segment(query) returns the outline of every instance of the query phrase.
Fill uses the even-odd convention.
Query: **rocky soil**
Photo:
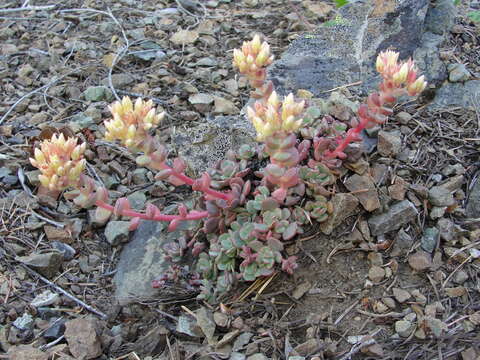
[[[37,359],[251,359],[453,359],[472,360],[480,357],[480,49],[479,26],[468,15],[479,8],[478,1],[464,1],[456,7],[452,1],[407,1],[398,9],[393,1],[358,1],[337,10],[333,1],[296,0],[124,1],[10,1],[0,4],[0,258],[0,357],[18,360]],[[169,114],[156,133],[190,164],[189,172],[194,176],[223,156],[225,151],[252,140],[253,130],[240,113],[249,99],[246,83],[231,67],[231,50],[258,32],[268,40],[278,59],[269,73],[279,91],[310,92],[314,102],[342,121],[352,116],[359,102],[375,85],[372,62],[378,50],[396,45],[402,56],[413,56],[431,85],[420,99],[399,104],[390,122],[365,134],[367,155],[338,182],[331,219],[288,244],[287,252],[300,258],[300,267],[292,277],[280,273],[257,283],[240,285],[219,307],[196,301],[194,292],[179,287],[160,292],[149,285],[164,269],[161,244],[176,236],[165,232],[160,224],[145,223],[133,234],[128,232],[126,219],[116,219],[103,228],[93,221],[92,213],[77,209],[64,199],[57,203],[35,194],[39,175],[27,161],[35,145],[57,131],[88,141],[88,172],[112,191],[113,197],[125,196],[140,210],[150,199],[160,206],[191,199],[188,191],[155,181],[153,172],[136,168],[132,156],[122,148],[102,141],[103,120],[109,117],[107,105],[118,96],[148,97]]]

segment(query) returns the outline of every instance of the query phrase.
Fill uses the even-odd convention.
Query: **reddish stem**
[[[121,216],[136,217],[147,220],[162,221],[170,222],[174,220],[180,220],[182,221],[203,219],[208,217],[208,211],[200,211],[202,212],[195,211],[191,212],[185,217],[178,215],[170,215],[160,214],[154,217],[150,217],[143,213],[140,213],[133,210],[125,210],[121,212]],[[112,212],[114,211],[114,206],[108,204],[102,201],[98,200],[96,202],[96,206],[103,208]]]
[[[224,200],[228,202],[229,202],[233,199],[233,195],[230,193],[226,193],[214,190],[208,187],[207,188],[201,189],[202,192],[211,196],[215,198]],[[175,177],[183,182],[188,185],[191,186],[194,184],[195,180],[189,177],[182,173],[180,173],[176,171],[172,168],[165,164],[161,164],[163,169],[167,169],[171,171],[170,176],[171,176]]]
[[[355,139],[356,139],[359,133],[366,127],[370,120],[367,118],[360,118],[360,123],[350,132],[348,134],[336,148],[332,151],[327,151],[324,156],[328,159],[336,158],[339,154],[343,152],[348,145]]]

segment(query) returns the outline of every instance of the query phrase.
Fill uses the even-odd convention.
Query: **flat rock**
[[[102,347],[100,339],[96,331],[96,320],[89,318],[80,318],[65,322],[65,337],[69,346],[70,353],[76,358],[86,360],[95,358],[102,355]]]
[[[388,132],[384,131],[380,131],[378,135],[378,143],[377,148],[380,155],[387,157],[391,156],[395,156],[400,153],[402,142],[400,137],[395,134]]]
[[[332,231],[346,219],[357,211],[359,201],[358,201],[356,197],[350,194],[346,193],[338,193],[333,196],[331,200],[330,200],[333,206],[333,213],[329,215],[328,219],[324,222],[320,223],[320,229],[324,234],[329,235]]]
[[[380,207],[380,203],[378,195],[373,179],[370,175],[365,175],[361,176],[356,174],[354,174],[345,181],[344,184],[349,191],[354,192],[359,191],[353,195],[360,201],[360,203],[364,208],[364,209],[370,212],[375,210]]]
[[[104,232],[106,239],[112,246],[116,246],[123,242],[127,241],[129,234],[129,227],[130,221],[110,221],[107,225]]]
[[[428,199],[431,204],[435,206],[442,207],[446,206],[447,207],[452,205],[455,204],[455,200],[454,200],[452,192],[448,189],[443,186],[435,186],[428,190]]]
[[[418,213],[414,205],[408,200],[404,200],[390,207],[390,208],[387,212],[377,215],[371,217],[368,221],[370,229],[372,235],[378,235],[386,233],[390,231],[396,230],[400,228],[411,221],[416,217]]]
[[[432,262],[430,254],[427,253],[423,251],[417,251],[417,252],[409,256],[408,261],[410,267],[416,271],[420,271],[419,272],[427,270],[432,266]]]
[[[151,221],[141,221],[139,226],[133,234],[131,241],[123,248],[114,278],[114,282],[116,286],[115,295],[116,300],[122,305],[127,304],[140,299],[147,300],[157,297],[161,294],[161,290],[152,287],[152,281],[160,278],[173,263],[165,258],[163,248],[165,244],[175,241],[181,235],[180,231],[168,232],[165,230],[166,226],[164,223]],[[191,263],[191,259],[185,257],[185,261]]]
[[[8,355],[8,359],[13,360],[48,360],[49,357],[47,353],[45,353],[38,349],[30,345],[16,345],[18,346],[13,346],[9,348]]]
[[[27,256],[17,256],[16,260],[30,267],[46,277],[49,278],[55,275],[58,271],[63,261],[63,256],[60,252],[56,251],[45,253],[33,253]]]

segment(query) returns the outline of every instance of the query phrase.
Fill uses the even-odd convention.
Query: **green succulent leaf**
[[[254,224],[252,223],[245,223],[240,230],[239,234],[241,239],[245,241],[246,241],[250,240],[252,236],[252,232],[254,231]]]
[[[256,263],[252,263],[243,268],[242,275],[242,276],[245,281],[254,281],[256,278],[256,274],[258,269],[258,265]]]
[[[268,188],[264,186],[261,186],[256,189],[260,192],[259,193],[265,196],[269,196],[270,194],[270,192]]]
[[[297,233],[298,226],[296,222],[292,222],[294,223],[289,224],[289,226],[283,231],[282,236],[284,240],[289,240],[293,238]]]
[[[269,197],[262,201],[261,206],[261,210],[264,211],[269,211],[274,210],[279,207],[279,205],[277,201],[273,198],[271,197]]]

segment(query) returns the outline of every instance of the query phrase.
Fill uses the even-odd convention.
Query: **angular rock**
[[[451,64],[446,68],[449,72],[449,81],[452,82],[464,82],[470,79],[471,75],[464,64]]]
[[[124,305],[141,299],[148,300],[157,297],[162,294],[162,290],[153,288],[152,281],[160,278],[173,263],[165,258],[163,247],[168,243],[174,242],[182,234],[180,231],[170,232],[166,231],[164,223],[152,221],[141,221],[140,225],[134,233],[130,242],[126,244],[121,253],[114,280],[116,286],[115,293],[115,297],[120,304]],[[193,259],[189,259],[185,257],[184,262],[179,264],[192,264]],[[179,228],[183,228],[183,223]]]
[[[49,357],[47,353],[45,353],[38,349],[30,345],[18,345],[16,346],[12,346],[8,351],[8,359],[11,360],[48,360]]]
[[[216,96],[214,102],[214,113],[217,114],[233,115],[238,113],[240,111],[239,110],[232,101],[229,100],[222,97],[221,97]]]
[[[345,181],[344,184],[348,190],[355,193],[354,195],[360,202],[364,209],[370,212],[375,210],[380,207],[380,203],[376,189],[373,179],[370,175],[365,175],[361,176],[356,174],[354,174]],[[361,190],[368,190],[366,191],[360,191]]]
[[[459,231],[457,227],[453,221],[449,219],[445,218],[442,218],[438,220],[436,227],[439,231],[440,234],[440,238],[448,242],[451,242],[455,240],[458,236]]]
[[[31,329],[34,323],[34,320],[31,315],[25,312],[22,316],[17,318],[13,323],[13,324],[17,329],[22,330],[27,330]]]
[[[165,348],[166,344],[166,337],[169,333],[169,330],[159,324],[149,331],[144,335],[135,341],[133,345],[133,351],[138,354],[144,358],[158,355]]]
[[[129,85],[133,83],[134,83],[135,79],[133,76],[127,73],[121,73],[119,74],[113,74],[111,78],[112,79],[112,83],[114,88],[124,88]],[[109,82],[108,78],[102,80],[102,85],[107,86],[109,86]]]
[[[270,72],[271,77],[278,91],[283,94],[300,89],[305,89],[311,92],[316,96],[321,96],[324,91],[333,88],[362,80],[362,85],[349,90],[364,95],[377,85],[379,80],[374,65],[377,56],[380,51],[393,47],[400,52],[400,58],[407,58],[412,55],[420,42],[425,17],[429,2],[425,0],[405,0],[401,2],[390,0],[384,1],[356,1],[340,8],[338,12],[342,20],[340,24],[329,27],[322,27],[313,35],[305,35],[294,41],[279,61],[275,62]]]
[[[108,88],[104,86],[91,86],[86,89],[83,94],[86,101],[98,102],[99,101],[109,101],[113,100],[113,95],[109,88]]]
[[[477,178],[477,179],[469,195],[469,197],[466,206],[466,213],[467,217],[474,218],[480,218],[480,178]]]
[[[42,307],[52,305],[59,297],[58,293],[54,293],[50,290],[45,290],[34,298],[31,302],[30,305],[34,307]]]
[[[434,228],[426,228],[423,235],[421,239],[421,248],[427,252],[429,253],[433,253],[437,245],[439,237],[439,233],[438,229]]]
[[[431,256],[427,253],[423,251],[417,251],[417,252],[409,256],[408,261],[411,268],[419,272],[427,270],[432,266],[432,263]]]
[[[104,232],[106,239],[112,246],[116,246],[123,242],[127,241],[129,237],[129,229],[130,221],[110,221],[107,225]]]
[[[435,186],[428,190],[428,199],[431,204],[435,206],[442,207],[446,206],[447,207],[452,205],[456,203],[455,202],[452,192],[442,186]]]
[[[401,138],[394,134],[384,131],[380,131],[378,135],[378,143],[377,148],[379,153],[383,156],[387,157],[391,156],[395,156],[400,152],[402,143]]]
[[[49,327],[43,334],[43,337],[48,340],[53,341],[57,339],[63,335],[65,331],[65,325],[66,321],[65,319],[59,320],[61,319],[55,319],[53,323]]]
[[[411,295],[408,291],[400,288],[393,288],[393,294],[395,298],[399,303],[403,303],[409,299],[410,299]]]
[[[334,195],[330,201],[333,207],[333,213],[329,215],[328,219],[324,222],[320,223],[320,229],[324,234],[329,235],[333,230],[333,229],[339,225],[346,219],[357,211],[359,201],[353,195],[349,194],[338,193]]]
[[[395,331],[402,337],[406,337],[410,336],[414,328],[414,326],[411,322],[404,320],[400,320],[395,323]]]
[[[53,276],[57,273],[61,266],[63,261],[63,256],[60,252],[56,251],[41,254],[37,253],[33,253],[27,256],[17,256],[16,260],[30,267],[46,277],[49,278]]]
[[[70,352],[75,358],[87,360],[96,358],[102,354],[102,347],[100,339],[96,331],[96,324],[94,319],[86,318],[80,318],[65,322],[65,337],[68,344]]]
[[[418,213],[416,209],[412,203],[407,200],[398,203],[391,206],[389,210],[385,213],[373,216],[368,220],[368,222],[372,235],[378,235],[386,233],[390,231],[396,230],[400,228],[404,225],[408,223],[416,217]]]
[[[381,282],[384,278],[386,273],[385,274],[385,269],[381,268],[383,267],[376,266],[372,266],[369,270],[368,276],[371,281],[375,283],[377,283]]]

